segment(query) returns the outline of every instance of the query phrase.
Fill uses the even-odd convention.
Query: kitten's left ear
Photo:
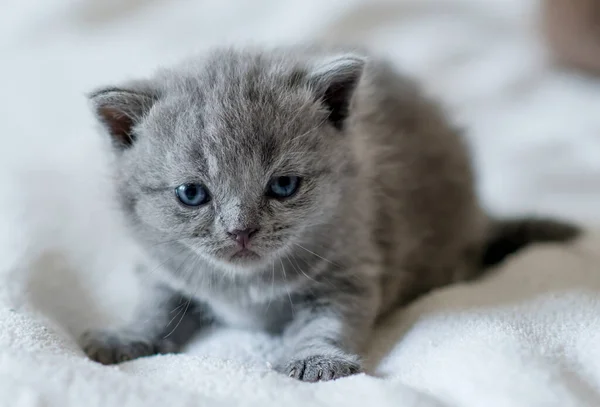
[[[316,90],[319,98],[327,107],[330,111],[329,119],[333,126],[341,130],[348,115],[353,94],[362,76],[366,62],[364,57],[351,54],[339,56],[323,61],[315,67],[309,75],[309,82]]]

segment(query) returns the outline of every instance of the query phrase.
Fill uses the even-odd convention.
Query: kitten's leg
[[[109,331],[87,331],[80,338],[80,344],[85,353],[93,360],[106,365],[113,364],[155,354],[176,353],[199,330],[213,322],[211,314],[207,307],[186,298],[184,299],[176,293],[163,287],[153,287],[143,296],[144,300],[130,325],[120,329]]]
[[[372,281],[362,281],[352,278],[328,277],[328,283],[320,287],[310,287],[311,291],[306,295],[294,298],[294,319],[284,332],[284,341],[288,347],[287,358],[278,365],[277,370],[292,377],[308,382],[331,380],[361,372],[360,359],[358,355],[371,333],[379,304],[378,289]]]

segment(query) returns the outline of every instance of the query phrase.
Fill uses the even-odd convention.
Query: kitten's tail
[[[566,242],[576,238],[582,233],[581,228],[573,224],[548,218],[515,218],[517,219],[497,220],[493,224],[484,248],[481,264],[484,269],[491,267],[500,263],[507,257],[513,254],[532,243],[541,242]]]

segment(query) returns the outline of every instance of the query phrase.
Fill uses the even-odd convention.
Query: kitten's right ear
[[[157,93],[148,87],[136,86],[122,88],[112,87],[99,89],[88,96],[95,114],[97,118],[111,137],[116,148],[121,149],[129,148],[136,141],[136,137],[132,130],[149,111],[158,98]]]

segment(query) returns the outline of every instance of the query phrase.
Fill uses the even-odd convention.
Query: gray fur
[[[288,375],[307,381],[328,380],[360,371],[360,354],[379,315],[435,287],[474,276],[480,271],[480,261],[490,224],[475,195],[470,160],[462,137],[450,126],[439,106],[424,96],[414,82],[401,76],[386,62],[355,50],[289,48],[270,50],[219,50],[158,73],[152,78],[92,93],[92,106],[114,143],[116,185],[124,213],[134,235],[160,270],[149,273],[142,270],[141,282],[148,286],[150,299],[143,303],[144,314],[132,326],[114,334],[88,333],[82,341],[88,355],[105,364],[179,348],[197,331],[214,323],[282,333],[288,351],[276,368]],[[267,183],[272,175],[301,175],[304,180],[297,195],[280,202],[264,195]],[[212,201],[200,208],[183,207],[176,198],[173,189],[188,182],[204,183],[211,193]],[[226,231],[249,227],[260,227],[250,246],[259,257],[242,260],[229,259],[237,249]],[[189,299],[183,320],[175,326],[167,326],[180,295]]]

